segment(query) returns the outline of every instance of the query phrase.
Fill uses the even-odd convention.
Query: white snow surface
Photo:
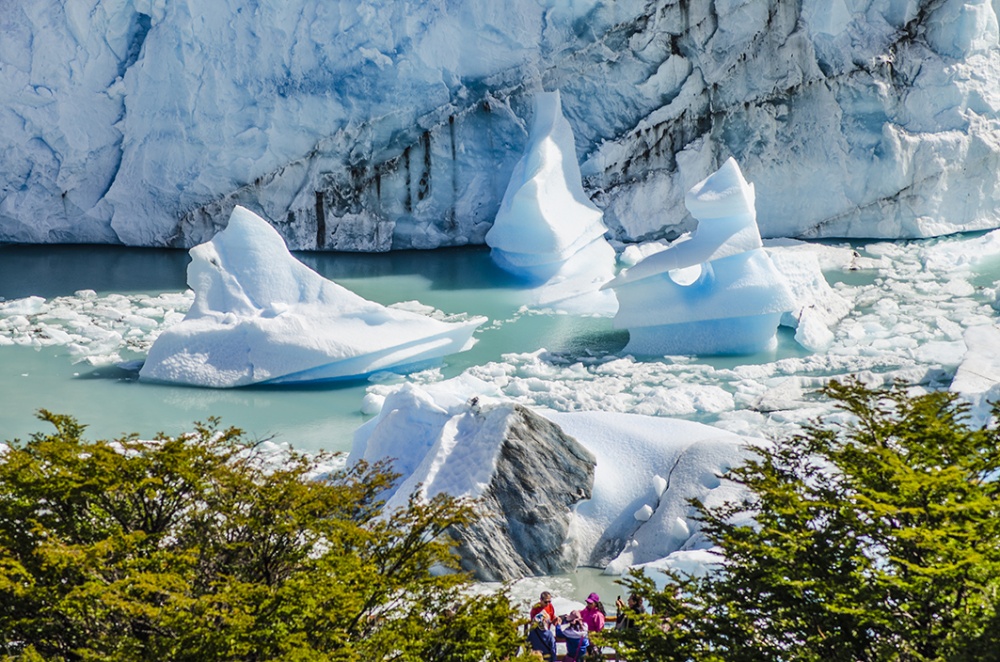
[[[679,550],[705,546],[687,499],[696,497],[711,505],[740,496],[739,487],[720,480],[719,475],[748,455],[747,444],[761,443],[708,425],[675,419],[611,412],[562,412],[538,410],[595,455],[596,461],[592,498],[576,505],[570,529],[569,552],[584,563],[602,540],[610,538],[617,549],[604,571],[618,575],[634,564],[654,561]],[[495,385],[467,376],[423,386],[406,384],[389,394],[378,416],[358,430],[348,462],[393,459],[393,468],[404,477],[388,496],[387,508],[401,506],[418,488],[427,498],[443,492],[458,496],[480,497],[492,478],[503,436],[506,408],[495,406],[505,402]]]
[[[994,323],[969,327],[964,331],[963,337],[967,350],[957,370],[949,390],[958,394],[972,405],[971,414],[974,422],[983,426],[991,421],[991,404],[1000,401],[1000,329]]]
[[[211,238],[236,204],[252,207],[277,223],[291,247],[372,250],[481,243],[498,209],[505,185],[528,138],[524,122],[539,91],[560,89],[567,119],[574,129],[584,182],[617,239],[669,238],[693,226],[681,203],[686,191],[733,155],[759,189],[760,230],[765,237],[919,237],[998,227],[1000,216],[1000,45],[997,0],[745,0],[733,2],[658,0],[508,0],[429,0],[415,4],[380,0],[183,2],[112,0],[6,2],[0,4],[4,34],[0,58],[0,241],[192,246]]]
[[[232,213],[227,227],[210,241],[192,249],[187,279],[196,296],[184,320],[161,333],[153,344],[139,374],[141,379],[210,387],[232,387],[260,383],[308,383],[365,377],[379,371],[407,369],[473,346],[472,332],[486,319],[481,317],[458,322],[446,322],[371,302],[326,279],[292,257],[279,234],[262,218],[239,206]]]
[[[572,129],[562,113],[559,91],[536,94],[533,120],[525,153],[515,166],[495,220],[485,239],[494,260],[500,267],[538,286],[532,297],[533,304],[563,311],[613,314],[618,307],[612,292],[600,292],[600,287],[615,276],[616,253],[604,236],[607,230],[602,221],[602,213],[588,198],[582,186]]]
[[[620,305],[614,321],[615,327],[629,329],[630,340],[624,351],[647,355],[688,354],[752,354],[775,344],[775,333],[782,315],[795,309],[796,301],[782,272],[777,269],[763,246],[756,223],[754,186],[745,180],[735,160],[730,158],[719,169],[688,192],[684,203],[700,224],[695,232],[678,240],[662,251],[649,255],[605,285],[616,293]]]

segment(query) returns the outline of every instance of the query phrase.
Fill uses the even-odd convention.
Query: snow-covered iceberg
[[[629,331],[630,338],[624,352],[646,355],[688,354],[746,354],[764,350],[772,346],[782,315],[794,309],[796,302],[785,280],[764,250],[756,221],[754,187],[744,179],[736,162],[731,157],[714,173],[691,189],[684,200],[688,210],[700,222],[697,230],[667,248],[644,259],[606,285],[616,292],[620,305],[613,324]]]
[[[541,287],[535,303],[548,304],[586,296],[599,300],[590,304],[591,312],[615,309],[613,297],[597,295],[600,286],[614,277],[616,254],[604,236],[607,230],[602,221],[602,212],[590,201],[583,188],[572,129],[562,113],[559,91],[538,94],[535,98],[535,110],[526,152],[515,166],[494,223],[485,238],[495,262],[505,270]]]
[[[291,256],[280,236],[266,221],[243,207],[235,208],[225,229],[208,242],[192,248],[187,282],[196,294],[194,302],[183,321],[165,330],[155,341],[140,372],[140,379],[212,387],[232,387],[266,383],[271,384],[318,382],[364,377],[378,371],[406,369],[469,348],[474,344],[473,332],[486,318],[478,317],[458,322],[448,322],[370,302],[321,276]]]
[[[387,397],[379,415],[357,430],[349,462],[391,458],[402,479],[387,497],[388,508],[401,505],[419,488],[427,498],[441,493],[478,498],[497,496],[497,482],[511,483],[540,504],[528,517],[513,517],[493,528],[512,540],[493,540],[483,548],[505,548],[539,557],[524,559],[528,569],[553,560],[605,568],[607,573],[620,574],[633,565],[655,561],[677,551],[706,547],[689,498],[698,498],[710,506],[742,497],[741,488],[718,477],[751,454],[750,445],[762,442],[691,421],[611,412],[558,412],[537,409],[529,415],[511,416],[519,410],[491,384],[465,376],[427,386],[403,385]],[[511,438],[518,443],[518,454],[531,469],[507,472],[512,465],[503,459]],[[579,459],[593,465],[593,473],[588,481],[577,466]],[[553,502],[566,490],[586,500]],[[546,433],[550,439],[538,438],[547,426],[557,431]],[[569,524],[561,527],[560,505]],[[559,438],[568,435],[574,440],[567,446]],[[563,453],[552,454],[552,444],[558,445]],[[499,516],[494,508],[487,515],[494,519]],[[577,443],[584,452],[572,451]]]

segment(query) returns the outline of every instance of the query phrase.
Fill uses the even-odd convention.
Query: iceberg
[[[645,355],[692,354],[750,354],[773,347],[777,328],[783,315],[795,308],[796,302],[785,280],[764,249],[756,222],[754,187],[744,179],[734,159],[730,158],[714,173],[691,189],[684,200],[688,210],[700,222],[697,231],[683,237],[663,251],[651,255],[620,274],[604,287],[615,290],[620,306],[613,323],[616,328],[628,329],[631,336],[624,352]]]
[[[494,260],[501,268],[540,287],[535,303],[543,305],[592,295],[599,300],[583,307],[589,310],[614,312],[615,304],[612,297],[597,294],[601,285],[614,277],[616,253],[604,236],[607,230],[602,221],[602,212],[590,201],[583,188],[572,129],[562,113],[559,91],[538,94],[535,98],[535,111],[526,152],[515,166],[495,220],[485,239]]]
[[[964,330],[963,339],[967,349],[954,375],[949,391],[957,394],[970,405],[969,419],[973,425],[988,425],[992,420],[992,405],[1000,399],[1000,339],[1000,329],[994,324],[979,324]]]
[[[192,248],[187,282],[196,295],[185,319],[163,331],[155,341],[140,372],[141,380],[220,388],[262,384],[312,383],[361,378],[379,371],[405,370],[471,347],[475,342],[471,334],[487,318],[477,317],[458,322],[445,322],[415,313],[390,308],[364,299],[313,271],[292,256],[280,236],[265,220],[243,207],[234,208],[227,227],[208,242]]]

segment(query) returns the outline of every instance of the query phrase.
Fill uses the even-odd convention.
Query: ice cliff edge
[[[681,204],[686,191],[733,155],[757,187],[763,236],[926,236],[1000,226],[1000,2],[994,0],[749,0],[734,3],[693,0],[544,1],[434,0],[409,6],[389,1],[215,3],[41,0],[5,4],[0,73],[0,242],[96,242],[189,247],[212,238],[238,203],[270,218],[291,249],[387,250],[483,242],[523,145],[533,96],[542,89],[561,89],[565,115],[573,128],[586,191],[604,212],[604,222],[619,240],[676,235],[694,225]]]

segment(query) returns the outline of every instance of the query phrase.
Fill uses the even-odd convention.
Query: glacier
[[[154,341],[139,372],[140,380],[219,388],[264,384],[302,384],[364,378],[381,371],[403,371],[470,348],[476,341],[471,335],[487,318],[475,317],[458,321],[443,321],[405,310],[389,308],[363,298],[325,278],[295,259],[288,251],[278,233],[260,217],[239,206],[232,211],[227,227],[209,242],[192,248],[187,280],[196,296],[184,319],[163,331]]]
[[[681,202],[686,191],[733,156],[758,188],[760,233],[766,237],[923,237],[1000,227],[1000,0],[514,0],[498,5],[488,0],[430,0],[417,4],[375,0],[220,2],[0,0],[0,96],[0,241],[28,243],[88,242],[187,248],[211,239],[240,204],[271,220],[290,248],[374,251],[483,243],[528,134],[526,121],[537,93],[559,88],[566,117],[573,129],[585,188],[617,241],[671,239],[694,227]]]

